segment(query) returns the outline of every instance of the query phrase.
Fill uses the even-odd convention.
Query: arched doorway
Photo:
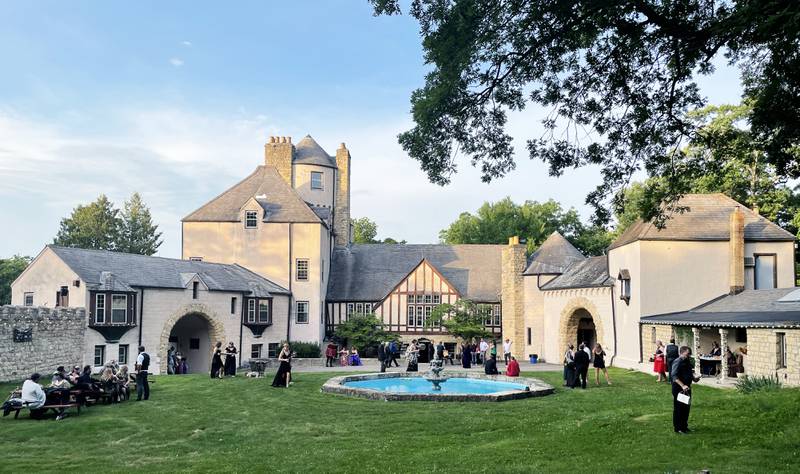
[[[576,311],[575,315],[578,319],[576,338],[577,343],[586,342],[591,350],[592,350],[597,342],[597,335],[594,321],[591,314],[583,308]]]
[[[596,343],[604,344],[605,343],[602,319],[596,307],[591,301],[584,297],[577,297],[569,300],[562,310],[560,323],[559,340],[560,346],[559,351],[563,351],[567,344],[573,344],[576,349],[581,342],[588,342],[592,349]],[[605,351],[609,353],[609,348],[604,346]]]
[[[195,363],[188,366],[191,373],[210,372],[211,345],[219,341],[224,343],[226,332],[220,317],[207,306],[203,304],[196,303],[185,305],[177,309],[163,324],[158,351],[158,373],[167,374],[166,356],[170,346],[175,346],[176,342],[181,342],[181,335],[185,340],[184,344],[192,344],[192,336],[187,335],[193,327],[199,330],[200,337],[193,337],[200,340],[201,349],[188,349],[188,353],[194,356]],[[203,335],[208,341],[204,350],[202,346]],[[180,323],[183,319],[189,317],[185,323]],[[177,341],[170,343],[170,338]],[[187,362],[191,362],[187,357]]]
[[[169,337],[169,344],[183,357],[187,359],[188,373],[206,373],[210,371],[210,356],[212,349],[212,343],[210,335],[210,324],[205,317],[197,313],[190,313],[180,318],[172,328]]]

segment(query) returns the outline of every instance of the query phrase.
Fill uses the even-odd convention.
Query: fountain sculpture
[[[433,390],[437,391],[441,391],[441,383],[445,382],[449,378],[440,374],[444,369],[444,360],[440,358],[438,352],[434,350],[434,357],[431,361],[429,370],[424,377],[427,380],[433,384]]]

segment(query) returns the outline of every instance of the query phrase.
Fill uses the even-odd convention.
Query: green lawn
[[[62,421],[0,418],[0,473],[47,470],[94,471],[127,470],[159,472],[193,470],[211,471],[414,472],[440,471],[455,472],[606,472],[610,471],[693,472],[706,468],[718,472],[766,472],[797,469],[800,452],[800,391],[793,389],[750,395],[704,387],[696,387],[690,425],[696,432],[685,436],[673,434],[671,426],[671,398],[667,384],[657,385],[651,376],[620,370],[610,371],[614,385],[573,391],[560,389],[560,373],[529,373],[559,387],[553,396],[498,403],[378,402],[320,393],[320,386],[333,374],[296,374],[296,384],[288,390],[270,388],[268,379],[211,380],[205,376],[159,377],[148,402],[93,407]],[[7,394],[12,385],[2,384],[0,390]]]

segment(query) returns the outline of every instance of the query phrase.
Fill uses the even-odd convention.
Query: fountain
[[[433,391],[441,391],[441,383],[445,382],[449,378],[440,374],[444,369],[444,360],[438,357],[438,352],[431,361],[429,370],[424,377],[427,380],[433,384]]]

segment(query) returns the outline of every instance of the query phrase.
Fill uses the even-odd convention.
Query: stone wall
[[[268,143],[265,144],[265,164],[269,166],[274,166],[283,179],[293,188],[293,159],[295,150],[290,137],[277,137],[271,136]]]
[[[39,372],[48,376],[60,365],[68,366],[82,364],[85,332],[87,324],[86,310],[82,308],[58,308],[11,306],[1,306],[0,311],[0,381],[24,380],[33,372]],[[31,331],[30,341],[15,342],[15,330],[20,331]]]
[[[756,329],[749,328],[747,332],[747,348],[748,352],[744,359],[745,373],[750,376],[777,376],[784,385],[800,385],[800,330]],[[787,362],[785,369],[778,366],[778,333],[784,333],[786,338]]]
[[[660,340],[665,345],[669,344],[670,339],[673,335],[673,330],[671,325],[663,325],[641,324],[642,358],[642,362],[648,363],[651,356],[655,353],[656,347],[656,341]]]
[[[525,324],[524,311],[525,307],[524,292],[524,279],[523,274],[526,264],[525,245],[520,245],[518,237],[511,237],[508,246],[503,249],[502,256],[501,290],[502,306],[502,338],[512,340],[512,353],[518,358],[524,358],[525,336]]]
[[[349,152],[344,143],[342,143],[336,152],[336,162],[338,167],[333,221],[333,229],[335,240],[335,246],[340,247],[346,246],[350,243],[351,237],[350,202],[350,180],[351,174],[350,167],[351,157]]]

